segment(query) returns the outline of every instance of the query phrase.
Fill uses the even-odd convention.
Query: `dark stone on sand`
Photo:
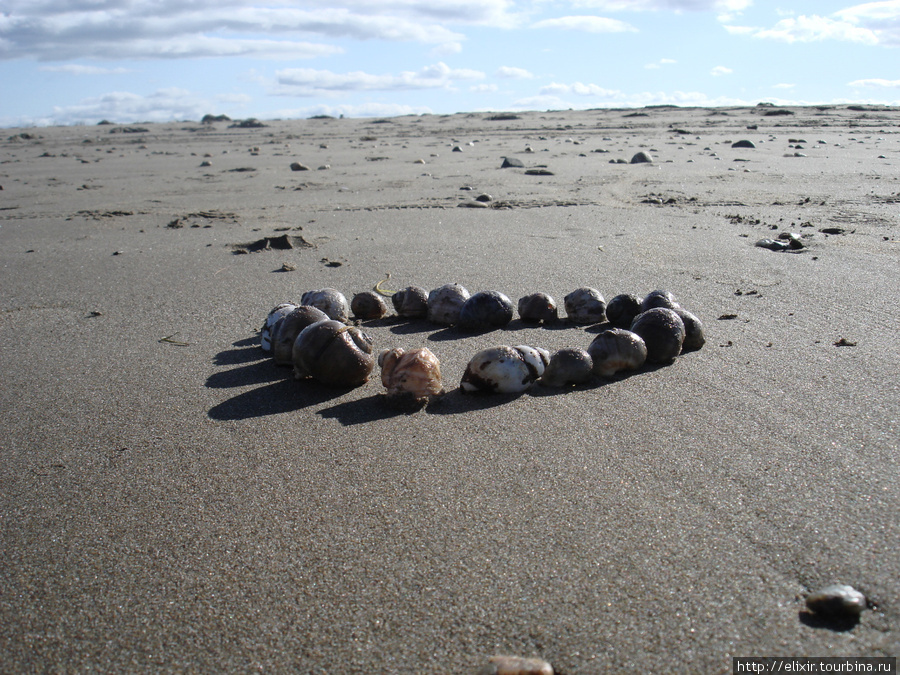
[[[862,593],[850,586],[835,584],[811,593],[806,599],[807,608],[814,614],[824,619],[840,622],[854,622],[859,620],[860,615],[867,605],[866,598]]]
[[[653,159],[651,155],[644,151],[640,151],[633,156],[630,161],[631,164],[648,163],[652,163]]]
[[[309,167],[298,162],[292,162],[289,168],[293,171],[308,171]]]
[[[302,236],[285,234],[277,236],[264,237],[256,241],[242,244],[233,244],[231,247],[235,254],[239,254],[253,252],[275,250],[287,250],[299,248],[314,248],[314,245],[309,242]]]
[[[846,234],[846,229],[839,227],[825,227],[818,230],[822,233],[830,235],[837,235]]]
[[[235,122],[234,124],[230,124],[228,128],[262,128],[268,126],[254,118],[248,118],[248,119]]]
[[[732,144],[731,148],[756,148],[755,144],[749,140],[740,140]]]
[[[756,241],[755,247],[765,248],[774,251],[784,251],[791,247],[788,242],[766,238]]]
[[[479,194],[475,199],[475,201],[480,202],[489,202],[493,199],[491,195],[487,194]]]
[[[551,176],[555,174],[551,171],[543,168],[534,168],[532,169],[528,169],[525,171],[525,175],[530,175]]]
[[[524,168],[524,163],[520,160],[516,158],[504,157],[502,162],[501,168]]]

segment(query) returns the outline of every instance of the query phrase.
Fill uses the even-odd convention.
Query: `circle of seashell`
[[[377,362],[388,401],[400,408],[422,407],[444,395],[439,359],[428,349],[386,349],[375,355],[371,338],[349,319],[351,312],[356,322],[385,318],[388,310],[382,296],[390,297],[398,317],[420,319],[472,333],[486,332],[508,325],[514,317],[514,304],[504,293],[484,290],[472,295],[460,284],[447,284],[429,292],[414,285],[393,293],[380,288],[356,294],[351,302],[338,290],[327,288],[304,292],[299,304],[283,302],[270,311],[262,327],[260,345],[264,351],[272,353],[277,365],[293,365],[295,379],[312,379],[335,387],[355,387],[367,382]],[[683,307],[669,291],[653,290],[642,299],[630,294],[618,294],[607,303],[598,290],[582,286],[564,297],[565,321],[578,325],[605,323],[610,326],[595,337],[587,348],[564,348],[551,355],[546,349],[524,345],[500,345],[479,351],[468,363],[459,386],[463,393],[521,394],[537,383],[549,387],[569,387],[585,383],[593,376],[605,378],[640,369],[645,363],[668,364],[683,352],[699,350],[705,343],[702,322]],[[520,298],[517,307],[521,321],[534,325],[551,324],[561,321],[555,299],[541,292]]]

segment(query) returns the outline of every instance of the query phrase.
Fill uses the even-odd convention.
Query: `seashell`
[[[295,303],[286,302],[278,305],[270,311],[261,329],[260,345],[263,351],[268,352],[272,351],[272,331],[278,322],[297,307]]]
[[[856,621],[867,605],[865,595],[848,585],[831,585],[810,594],[806,599],[807,608],[816,615],[826,619],[840,621]]]
[[[641,300],[635,296],[630,294],[620,294],[612,298],[609,302],[606,308],[606,319],[615,327],[626,329],[630,327],[634,319],[641,311]]]
[[[590,379],[593,369],[593,360],[587,351],[577,348],[565,348],[553,354],[540,380],[541,384],[551,387],[561,387],[584,383]]]
[[[498,655],[490,657],[485,665],[478,670],[478,675],[554,675],[554,670],[548,662],[538,658],[527,658],[523,657]]]
[[[548,323],[558,321],[558,310],[556,302],[551,296],[540,292],[525,296],[519,299],[518,304],[518,313],[522,321],[529,322],[541,322]]]
[[[387,390],[387,397],[393,404],[402,407],[412,406],[419,407],[444,394],[439,361],[433,353],[425,347],[406,352],[400,348],[382,351],[378,359],[378,363],[382,370],[381,376],[382,382]]]
[[[631,331],[639,335],[645,342],[647,349],[647,360],[651,362],[664,363],[671,361],[680,354],[685,336],[685,327],[681,319],[675,311],[667,308],[657,307],[643,312],[636,317],[631,327]]]
[[[662,290],[654,290],[647,295],[641,302],[641,313],[653,308],[660,307],[676,310],[681,307],[673,294],[668,291]]]
[[[605,318],[606,302],[598,290],[587,287],[582,287],[565,296],[564,303],[568,319],[576,324],[590,324],[602,322]]]
[[[522,345],[517,347],[499,346],[480,351],[470,360],[461,381],[461,389],[464,393],[487,392],[514,394],[525,392],[543,374],[549,359],[549,353],[545,350]]]
[[[330,318],[322,311],[312,306],[301,306],[294,309],[277,323],[272,333],[272,350],[275,363],[279,365],[291,365],[293,358],[293,347],[299,333],[307,326]]]
[[[431,322],[443,325],[453,325],[458,323],[461,308],[470,297],[469,292],[462,286],[458,284],[446,284],[433,290],[428,294],[427,303],[427,317]]]
[[[505,294],[495,291],[481,291],[471,296],[461,308],[458,326],[464,330],[475,331],[489,330],[505,326],[511,322],[513,315],[513,306],[511,301]]]
[[[340,292],[331,288],[325,288],[323,289],[309,291],[303,294],[301,298],[301,305],[306,305],[314,307],[324,312],[330,319],[347,323],[349,316],[349,305],[344,295]]]
[[[380,295],[372,291],[364,291],[355,295],[351,301],[350,307],[353,314],[356,318],[363,320],[370,320],[383,318],[387,312],[387,308],[386,304]]]
[[[681,319],[685,327],[685,338],[682,347],[682,352],[700,350],[705,343],[705,337],[700,319],[690,312],[681,308],[675,310]]]
[[[593,372],[597,375],[603,377],[609,377],[620,371],[629,370],[637,370],[643,366],[647,358],[647,347],[643,339],[638,335],[630,331],[619,328],[615,328],[604,331],[596,336],[587,350],[593,361]]]
[[[391,297],[394,308],[398,315],[405,318],[426,318],[428,310],[428,292],[423,288],[416,286],[410,286],[406,288],[396,292]]]
[[[336,320],[323,320],[308,326],[301,331],[294,344],[293,351],[294,373],[296,380],[311,377],[327,385],[342,387],[356,387],[366,382],[375,364],[375,359],[372,354],[373,344],[372,339],[355,326],[348,326]]]

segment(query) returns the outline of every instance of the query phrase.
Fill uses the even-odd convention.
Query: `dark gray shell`
[[[605,321],[606,302],[601,293],[595,289],[587,287],[583,287],[575,290],[565,296],[564,302],[567,318],[574,323],[586,325]]]
[[[654,290],[647,294],[641,302],[641,313],[653,308],[660,307],[676,310],[681,307],[673,294],[665,290]]]
[[[466,301],[470,298],[469,292],[462,286],[458,284],[446,284],[433,290],[428,294],[427,303],[427,314],[429,321],[442,325],[454,325],[458,323],[461,310]]]
[[[683,322],[676,312],[667,308],[657,307],[638,314],[630,329],[643,339],[647,348],[647,360],[651,362],[666,363],[671,361],[680,354],[685,336],[685,328]]]
[[[816,615],[829,620],[844,621],[850,621],[857,620],[867,604],[865,596],[860,592],[848,585],[831,585],[810,594],[806,599],[807,608]]]
[[[495,291],[481,291],[471,296],[464,304],[460,312],[458,325],[462,329],[470,331],[484,331],[505,326],[511,322],[514,312],[511,300],[505,294]]]
[[[551,387],[561,387],[580,384],[588,381],[592,375],[593,363],[591,356],[585,350],[577,348],[567,348],[560,350],[553,354],[540,380],[541,384]]]
[[[393,294],[391,298],[395,310],[400,317],[407,318],[426,318],[428,311],[428,292],[423,288],[416,286],[409,286]]]
[[[373,320],[383,318],[387,312],[387,306],[381,296],[372,291],[365,291],[354,295],[350,306],[354,317],[363,320]]]
[[[614,327],[628,329],[636,316],[641,312],[641,300],[635,296],[630,294],[619,294],[612,298],[609,302],[606,308],[606,318]]]
[[[304,328],[319,321],[330,319],[323,311],[311,306],[300,306],[293,310],[279,321],[272,332],[272,350],[275,363],[279,365],[291,365],[293,358],[293,347],[297,337]]]
[[[686,310],[679,308],[676,312],[682,320],[685,327],[685,337],[682,349],[683,352],[700,350],[705,343],[705,337],[702,324],[699,318]]]
[[[550,296],[544,293],[538,292],[523,297],[518,300],[518,314],[522,321],[527,322],[539,322],[550,323],[558,320],[558,308],[554,299]]]
[[[313,324],[303,329],[295,341],[293,351],[294,373],[297,380],[311,377],[327,385],[339,387],[356,387],[366,382],[375,364],[372,339],[355,326],[348,326],[336,320],[325,320]]]
[[[333,320],[347,322],[349,318],[349,305],[344,295],[338,290],[331,288],[324,288],[304,293],[301,298],[301,305],[305,305],[312,306],[324,312]]]
[[[630,370],[636,370],[642,367],[647,359],[647,347],[643,339],[635,333],[621,328],[612,328],[597,335],[589,346],[588,351],[593,361],[593,372],[597,375],[603,377],[609,377],[621,371]]]

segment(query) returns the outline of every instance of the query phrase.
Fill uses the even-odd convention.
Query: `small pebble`
[[[492,656],[488,661],[479,671],[479,675],[553,675],[554,671],[551,665],[542,659],[511,656]]]
[[[858,620],[861,613],[866,607],[866,597],[851,586],[835,584],[821,589],[809,595],[806,599],[807,608],[816,615],[826,619],[847,621],[852,620]]]

